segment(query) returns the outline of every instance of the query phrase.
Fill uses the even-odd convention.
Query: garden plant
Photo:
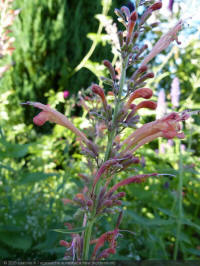
[[[110,77],[101,77],[101,85],[93,84],[86,90],[79,93],[80,103],[86,113],[88,129],[84,132],[76,127],[67,117],[50,106],[37,102],[27,102],[21,104],[34,106],[42,111],[33,119],[34,124],[41,126],[48,121],[64,126],[75,134],[81,148],[81,152],[85,155],[86,171],[78,173],[84,183],[83,189],[71,199],[65,199],[65,203],[77,206],[77,211],[74,217],[77,221],[65,223],[66,229],[56,229],[54,230],[71,236],[70,240],[62,239],[59,244],[66,248],[65,259],[72,260],[101,260],[117,253],[117,248],[124,233],[135,234],[127,228],[122,228],[121,224],[124,213],[122,201],[126,194],[124,188],[133,183],[137,186],[149,179],[157,179],[175,176],[164,171],[158,171],[146,173],[136,166],[144,164],[144,158],[140,158],[137,153],[140,148],[158,138],[164,138],[168,140],[185,138],[182,128],[182,123],[189,119],[192,113],[189,109],[179,112],[173,111],[157,119],[141,125],[142,115],[142,108],[151,111],[157,109],[157,103],[151,100],[154,94],[152,89],[146,86],[149,79],[154,79],[154,74],[149,67],[149,62],[168,47],[174,40],[179,44],[177,35],[185,23],[180,19],[166,34],[165,32],[150,50],[141,37],[148,31],[157,26],[157,22],[148,24],[148,19],[162,7],[162,2],[146,1],[138,0],[132,10],[125,6],[115,10],[122,29],[117,32],[118,37],[117,50],[120,56],[115,67],[108,59],[102,62],[108,70]],[[100,235],[95,234],[95,228],[102,219],[108,218],[115,219],[115,226],[112,230],[106,231]],[[174,246],[174,259],[176,259],[179,246],[180,228],[181,224],[179,219],[176,238]],[[182,181],[180,177],[179,184],[179,218],[182,218]],[[129,177],[119,180],[117,176],[122,176],[123,172],[129,173]],[[140,7],[143,7],[144,12],[138,16]],[[74,223],[80,225],[74,228]],[[178,152],[181,146],[179,141]]]

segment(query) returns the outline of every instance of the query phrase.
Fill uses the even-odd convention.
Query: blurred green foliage
[[[59,242],[64,236],[51,230],[63,227],[64,222],[74,222],[73,215],[82,217],[82,213],[76,213],[76,208],[70,204],[64,205],[61,199],[66,198],[72,199],[77,192],[84,186],[78,174],[88,172],[73,134],[67,130],[58,126],[46,125],[40,130],[28,122],[35,112],[29,109],[25,115],[19,105],[20,101],[31,100],[44,101],[59,109],[64,110],[66,115],[71,118],[77,127],[84,128],[84,117],[74,116],[73,109],[77,109],[76,96],[72,96],[64,101],[62,91],[66,89],[72,93],[86,87],[99,78],[85,67],[70,77],[71,73],[91,47],[91,41],[85,37],[89,33],[97,31],[98,21],[94,19],[95,14],[102,12],[101,1],[79,1],[45,0],[41,1],[25,0],[16,0],[16,6],[22,9],[18,20],[15,24],[16,49],[13,56],[14,65],[0,81],[1,90],[0,101],[1,126],[0,137],[0,195],[1,199],[0,208],[0,258],[15,259],[55,259],[62,258],[64,254],[64,248],[59,246]],[[128,173],[117,176],[119,180],[136,172],[143,173],[155,172],[172,174],[176,176],[171,178],[161,177],[157,179],[149,179],[146,183],[127,186],[125,190],[127,194],[123,201],[125,216],[120,228],[134,233],[122,232],[123,236],[118,243],[118,253],[113,259],[171,259],[173,255],[176,236],[176,227],[178,219],[178,186],[180,174],[180,156],[178,148],[179,142],[174,142],[172,147],[165,141],[148,144],[138,152],[138,156],[145,158],[145,168],[141,166]],[[199,197],[200,191],[199,144],[200,123],[198,115],[194,115],[185,126],[186,138],[182,141],[186,148],[182,151],[183,183],[183,217],[181,217],[180,249],[178,255],[178,259],[197,259],[200,255],[199,236],[200,228],[200,204]],[[177,76],[180,80],[181,94],[180,111],[186,108],[199,109],[200,72],[199,68],[200,40],[190,42],[186,49],[180,52],[174,52],[161,69],[156,64],[154,71],[166,73],[162,76],[158,74],[151,87],[165,88],[167,94],[168,108],[171,108],[169,91],[173,77]],[[112,59],[110,46],[103,47],[100,40],[91,58],[91,62],[100,64],[102,59],[107,58]],[[97,236],[106,231],[112,230],[115,223],[110,217],[104,218],[96,228]],[[110,14],[115,6],[120,6],[123,1],[113,1]],[[161,154],[160,145],[165,146],[165,152]]]

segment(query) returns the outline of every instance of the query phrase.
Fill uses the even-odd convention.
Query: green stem
[[[83,245],[84,249],[83,256],[83,260],[88,260],[89,251],[90,243],[91,235],[94,222],[94,220],[90,221],[87,224],[87,225],[84,235],[84,243]]]
[[[114,139],[116,135],[116,122],[117,116],[119,112],[120,105],[122,93],[125,82],[127,65],[128,61],[128,57],[127,56],[123,62],[122,61],[121,74],[120,83],[118,95],[116,102],[114,111],[112,119],[112,129],[108,134],[108,139],[104,160],[104,162],[108,160],[110,155],[110,154],[113,144]],[[95,201],[93,206],[92,216],[90,220],[88,220],[86,228],[84,235],[83,254],[83,260],[88,260],[90,242],[92,231],[93,226],[95,221],[96,209],[97,205],[97,201]],[[100,181],[96,184],[95,191],[95,195],[98,195],[101,187],[101,180],[98,180]]]
[[[83,59],[82,60],[74,69],[69,75],[68,78],[69,78],[75,74],[77,72],[83,67],[84,67],[86,63],[92,55],[99,41],[99,37],[102,31],[104,26],[103,25],[101,21],[100,22],[97,32],[97,36],[93,42],[91,47],[90,48],[90,49]],[[108,3],[104,5],[103,8],[102,14],[103,16],[107,16],[108,10],[109,12],[110,4]]]
[[[181,142],[179,142],[179,176],[178,193],[178,211],[177,224],[176,235],[176,239],[174,251],[173,258],[175,260],[177,260],[178,251],[180,239],[181,228],[183,215],[183,209],[182,202],[183,198],[182,194],[183,186],[183,160],[181,150]]]

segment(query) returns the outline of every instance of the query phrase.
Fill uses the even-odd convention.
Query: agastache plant
[[[181,130],[181,123],[189,117],[189,113],[187,111],[180,113],[174,112],[167,114],[163,117],[137,128],[137,124],[140,118],[138,111],[143,108],[155,110],[158,104],[151,100],[153,93],[152,89],[146,87],[146,81],[154,77],[154,73],[149,69],[148,63],[159,53],[168,47],[172,41],[176,40],[178,44],[177,34],[181,30],[182,24],[181,20],[171,29],[158,40],[151,50],[145,57],[144,54],[148,48],[146,44],[140,45],[140,37],[145,31],[146,24],[151,14],[162,7],[162,2],[144,1],[136,1],[136,9],[131,11],[125,6],[115,10],[120,22],[124,25],[125,31],[118,31],[118,35],[120,47],[120,58],[121,66],[120,71],[116,75],[115,67],[106,59],[103,63],[109,73],[110,77],[102,77],[103,84],[110,87],[108,94],[103,87],[93,83],[83,94],[79,94],[80,103],[87,112],[94,134],[87,137],[85,133],[75,127],[69,119],[59,112],[46,105],[36,102],[27,102],[23,104],[30,105],[42,110],[33,120],[36,125],[41,126],[48,121],[61,125],[72,131],[77,137],[83,153],[87,158],[91,172],[90,176],[80,173],[79,175],[85,183],[85,188],[72,199],[65,199],[66,204],[76,204],[83,214],[83,220],[80,225],[82,229],[81,232],[73,228],[72,224],[64,224],[71,231],[71,242],[63,240],[59,243],[66,248],[65,258],[79,261],[82,260],[98,260],[106,258],[115,253],[122,230],[120,227],[123,215],[121,207],[122,203],[121,199],[126,196],[123,187],[133,183],[139,183],[144,182],[150,177],[157,177],[164,174],[160,173],[137,174],[132,171],[131,176],[113,185],[116,175],[124,170],[128,171],[130,166],[140,163],[140,159],[136,154],[137,150],[142,146],[160,137],[168,139],[179,138],[184,138],[184,134]],[[117,213],[116,224],[115,228],[111,231],[105,232],[99,236],[94,232],[94,226],[100,218],[106,214],[112,215]],[[144,13],[139,17],[137,12],[137,8],[144,4],[145,8]],[[131,128],[132,132],[124,138],[127,128]],[[104,141],[99,141],[99,137],[103,139],[106,134],[106,146]],[[113,102],[108,99],[113,96]]]

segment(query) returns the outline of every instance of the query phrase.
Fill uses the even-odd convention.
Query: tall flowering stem
[[[128,56],[123,63],[123,61],[122,60],[122,65],[120,83],[118,97],[117,96],[115,107],[113,116],[112,121],[112,127],[111,132],[108,132],[108,137],[106,150],[104,160],[105,163],[109,158],[110,154],[113,144],[114,139],[116,136],[116,128],[115,126],[117,115],[119,111],[119,107],[121,100],[122,92],[125,82],[127,65],[128,61]],[[85,233],[84,244],[83,259],[86,260],[88,259],[88,255],[90,242],[92,230],[94,223],[94,217],[92,220],[88,222]],[[95,188],[95,192],[98,196],[101,185],[101,180],[100,180]],[[93,217],[95,216],[96,210],[94,207],[93,212]],[[97,207],[97,205],[94,206]]]
[[[136,171],[133,175],[133,169],[131,166],[143,162],[134,154],[140,147],[160,137],[169,139],[178,138],[184,138],[184,134],[181,130],[181,123],[187,119],[190,115],[186,111],[181,113],[173,112],[142,126],[137,129],[137,124],[140,118],[139,111],[144,108],[154,110],[157,108],[157,103],[151,100],[153,94],[153,90],[145,86],[147,80],[154,77],[154,73],[149,70],[147,64],[160,52],[168,47],[173,40],[177,40],[177,33],[181,29],[182,23],[181,21],[158,41],[146,57],[142,54],[148,49],[148,45],[142,44],[141,48],[137,43],[141,33],[145,31],[145,24],[153,12],[159,10],[162,6],[161,0],[154,3],[147,1],[147,7],[140,19],[137,14],[137,10],[131,11],[128,7],[124,6],[120,9],[116,9],[115,12],[125,28],[124,32],[120,31],[118,33],[120,48],[120,57],[117,63],[121,67],[115,67],[107,59],[102,62],[109,72],[110,77],[101,77],[103,83],[109,85],[110,90],[108,94],[115,98],[113,102],[108,99],[104,87],[97,84],[93,84],[83,93],[79,95],[80,103],[87,112],[91,122],[92,128],[89,139],[85,133],[73,125],[72,121],[56,110],[52,109],[50,106],[35,102],[28,102],[24,104],[31,105],[42,110],[39,114],[34,117],[33,121],[36,125],[40,126],[49,121],[63,126],[72,131],[80,142],[82,151],[85,154],[88,161],[88,167],[91,171],[91,176],[87,176],[82,173],[78,174],[86,181],[83,191],[75,195],[74,200],[64,199],[66,203],[78,205],[84,215],[82,224],[84,231],[79,234],[72,234],[72,238],[71,242],[62,241],[61,244],[66,247],[66,256],[70,256],[78,261],[91,259],[98,260],[107,258],[111,255],[116,253],[117,241],[120,230],[119,228],[122,220],[121,199],[127,194],[123,191],[118,191],[123,187],[135,183],[145,182],[148,177],[157,177],[164,174],[154,173],[140,174]],[[94,236],[93,228],[97,221],[104,215],[118,212],[118,216],[114,230],[105,232],[95,240]],[[118,173],[125,171],[131,172],[131,176],[111,186],[111,182]],[[128,128],[135,128],[123,141],[123,133]],[[106,146],[104,140],[97,142],[97,138],[103,138],[106,134]],[[143,5],[145,1],[137,1],[136,7]],[[92,244],[96,244],[95,245],[92,252]],[[104,247],[106,242],[109,247]]]

